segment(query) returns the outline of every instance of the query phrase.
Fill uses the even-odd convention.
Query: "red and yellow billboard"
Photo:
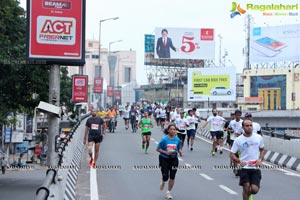
[[[33,61],[38,60],[46,63],[76,65],[84,65],[85,37],[85,0],[28,0],[27,3],[27,56],[28,60]]]

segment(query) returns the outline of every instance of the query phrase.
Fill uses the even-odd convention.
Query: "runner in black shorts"
[[[243,187],[243,200],[247,200],[252,199],[252,194],[256,194],[259,190],[261,177],[261,171],[257,168],[262,164],[262,160],[264,155],[264,145],[263,138],[259,135],[251,132],[253,131],[252,127],[253,125],[251,120],[247,119],[242,122],[242,126],[244,133],[235,139],[233,145],[231,149],[230,158],[235,162],[241,165],[242,169],[238,171],[238,175],[240,176],[240,180],[239,185]],[[239,158],[235,155],[239,150],[241,154]]]
[[[178,152],[181,157],[182,155],[181,147],[181,143],[180,139],[176,136],[176,128],[174,124],[170,124],[166,130],[167,135],[162,138],[157,147],[157,151],[160,153],[159,158],[159,165],[161,169],[162,177],[162,179],[160,185],[160,190],[164,190],[165,181],[166,183],[169,179],[168,185],[168,189],[166,194],[166,198],[168,199],[172,199],[171,193],[170,193],[173,187],[176,174],[179,162],[178,159]]]
[[[84,139],[84,144],[86,144],[86,139],[88,136],[88,151],[90,158],[90,163],[89,163],[91,167],[95,167],[98,158],[100,145],[103,139],[103,135],[105,134],[105,124],[102,118],[98,117],[97,116],[96,110],[92,110],[92,117],[89,118],[86,122],[85,134]],[[94,144],[95,146],[95,147],[94,151],[95,155],[93,159],[92,149]]]

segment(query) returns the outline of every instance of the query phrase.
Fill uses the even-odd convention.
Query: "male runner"
[[[153,128],[153,125],[151,120],[149,116],[148,110],[145,109],[144,112],[144,117],[140,120],[138,125],[139,127],[142,131],[142,148],[145,152],[145,154],[147,154],[150,143],[151,132],[151,128]],[[146,149],[145,146],[145,142],[146,144]]]
[[[86,122],[85,134],[84,139],[84,144],[86,144],[86,140],[88,137],[88,152],[90,157],[90,161],[89,163],[91,167],[95,167],[98,157],[99,153],[100,143],[102,142],[104,134],[105,134],[105,125],[103,120],[101,119],[103,118],[97,117],[97,115],[96,110],[92,110],[92,117],[89,118]],[[94,144],[94,151],[95,155],[93,159],[93,157],[92,150]]]
[[[259,135],[253,133],[252,127],[253,125],[251,120],[246,119],[246,120],[242,122],[242,125],[244,132],[242,135],[236,138],[231,149],[230,158],[236,163],[241,164],[242,168],[238,173],[240,177],[239,185],[243,187],[243,200],[247,200],[252,199],[252,194],[256,194],[259,190],[261,177],[261,172],[258,168],[262,163],[263,158],[264,154],[264,145],[263,138]],[[238,151],[241,153],[240,158],[235,155]]]

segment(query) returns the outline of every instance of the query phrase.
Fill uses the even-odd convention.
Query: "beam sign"
[[[78,0],[74,1],[68,0],[27,0],[27,53],[26,51],[28,61],[33,64],[57,64],[81,66],[85,64],[85,58],[84,54],[85,50],[85,0]]]

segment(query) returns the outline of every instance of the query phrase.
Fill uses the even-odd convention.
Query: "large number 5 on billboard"
[[[191,34],[182,36],[182,42],[181,51],[187,53],[193,52],[194,51],[196,47],[195,48],[194,37],[192,34],[190,35]]]

